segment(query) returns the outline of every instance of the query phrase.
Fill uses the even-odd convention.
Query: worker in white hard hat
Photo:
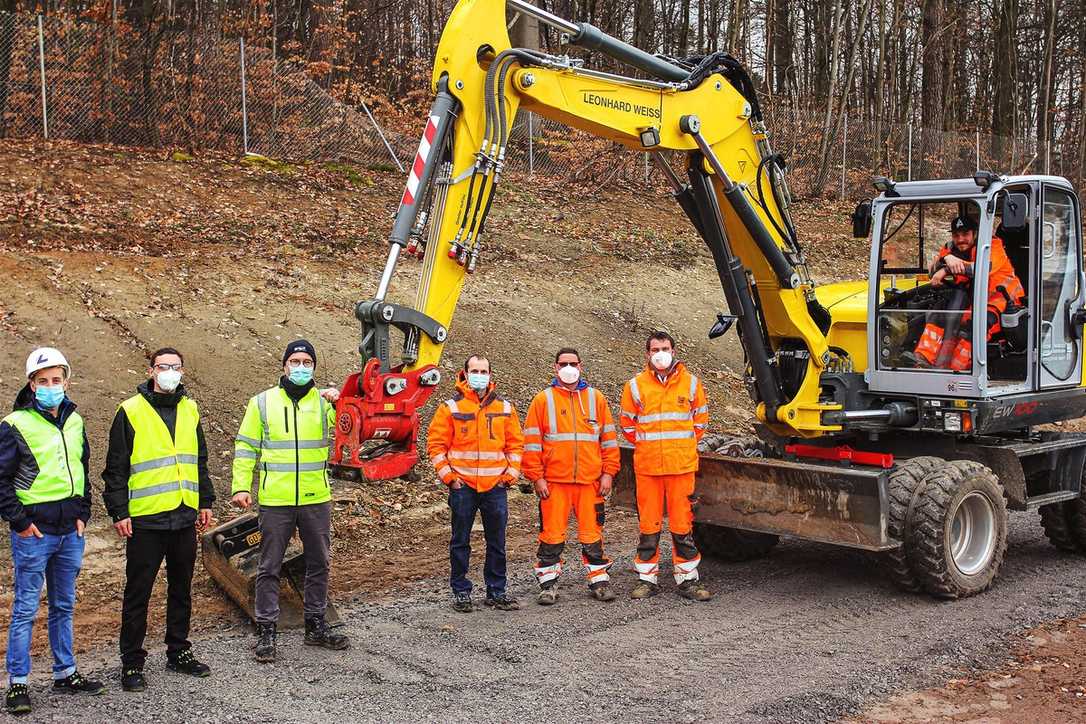
[[[4,707],[15,715],[32,710],[28,689],[31,637],[43,586],[48,579],[48,631],[53,660],[53,692],[98,694],[105,690],[101,682],[86,679],[77,670],[74,657],[72,620],[76,598],[75,582],[82,564],[85,528],[91,513],[88,479],[89,448],[82,419],[67,395],[71,374],[70,364],[58,349],[44,347],[33,350],[24,367],[28,381],[17,396],[13,412],[0,421],[0,516],[10,524],[14,590],[6,659],[9,684]]]

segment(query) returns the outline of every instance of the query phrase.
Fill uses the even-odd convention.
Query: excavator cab
[[[871,393],[906,393],[919,396],[951,396],[981,400],[1029,398],[1056,390],[1081,387],[1082,379],[1082,329],[1084,300],[1081,226],[1077,196],[1065,179],[1045,176],[1004,177],[981,173],[974,179],[885,183],[883,193],[872,203],[872,245],[869,293],[869,351],[868,388]],[[936,274],[945,263],[939,249],[953,250],[949,222],[958,216],[971,220],[977,232],[971,275]]]

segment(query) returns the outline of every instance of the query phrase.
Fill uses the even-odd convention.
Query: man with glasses
[[[258,499],[261,538],[259,566],[255,584],[255,615],[258,631],[255,659],[260,662],[274,662],[276,655],[276,629],[279,612],[280,573],[287,546],[296,529],[302,542],[306,568],[304,591],[305,644],[338,650],[348,648],[349,638],[329,627],[325,620],[330,562],[331,493],[327,468],[330,440],[334,434],[336,390],[318,391],[312,378],[317,364],[315,348],[302,338],[289,344],[282,357],[282,376],[277,385],[250,399],[235,442],[232,489],[233,502],[244,509],[252,506],[253,473],[259,463]]]
[[[184,364],[181,353],[170,346],[155,351],[149,358],[148,378],[137,387],[137,393],[119,405],[111,428],[103,478],[105,482],[103,497],[118,536],[126,540],[126,581],[123,598],[120,642],[122,688],[127,691],[143,691],[148,604],[161,564],[166,561],[167,593],[165,638],[168,669],[196,677],[207,677],[211,669],[193,656],[188,638],[192,606],[191,586],[196,560],[196,532],[210,525],[215,494],[207,463],[208,455],[199,410],[182,383]]]
[[[616,429],[605,396],[583,379],[580,356],[575,348],[562,348],[556,353],[553,382],[533,399],[526,416],[523,473],[532,483],[540,505],[540,536],[535,573],[540,586],[537,603],[550,606],[557,602],[557,584],[562,568],[562,556],[571,509],[575,517],[591,595],[599,601],[613,601],[616,595],[610,585],[608,571],[611,565],[603,550],[604,499],[610,493],[613,477],[621,468]]]

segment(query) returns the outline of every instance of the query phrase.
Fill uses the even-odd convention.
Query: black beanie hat
[[[304,339],[299,339],[289,343],[284,351],[281,363],[286,364],[287,359],[293,354],[297,352],[305,352],[312,358],[315,368],[317,361],[315,349],[311,343]]]

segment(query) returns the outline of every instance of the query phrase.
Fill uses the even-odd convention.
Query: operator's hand
[[[541,499],[545,499],[549,498],[550,493],[548,484],[546,480],[541,477],[539,480],[535,481],[533,485],[537,496]]]
[[[83,537],[86,525],[82,519],[76,519],[76,531],[78,537]]]
[[[335,388],[326,388],[321,391],[321,396],[328,401],[333,403],[337,402],[340,396],[340,391]]]
[[[43,535],[33,522],[23,531],[16,534],[20,537],[25,538],[33,537],[43,538]]]
[[[124,538],[131,538],[133,534],[132,527],[132,521],[130,517],[114,522],[114,527],[119,537]]]
[[[252,503],[251,493],[245,491],[241,491],[232,496],[232,503],[237,506],[243,509],[247,509],[251,507]]]
[[[941,287],[945,280],[948,275],[948,271],[946,268],[942,268],[931,277],[931,285],[935,287]]]
[[[211,509],[201,509],[198,511],[197,526],[198,530],[202,531],[208,528],[212,520],[213,514]]]
[[[948,255],[944,257],[944,264],[951,274],[957,275],[961,275],[965,274],[967,267],[967,262],[953,255]]]
[[[613,476],[605,473],[600,476],[598,488],[600,496],[606,498],[611,493],[613,481]]]
[[[449,488],[452,490],[457,490],[461,489],[464,485],[464,481],[460,478],[456,478],[451,484],[450,482]]]

